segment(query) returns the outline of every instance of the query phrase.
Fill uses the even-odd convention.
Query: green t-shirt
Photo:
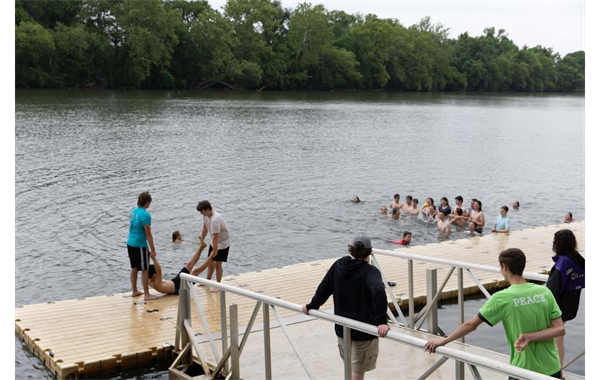
[[[492,326],[502,321],[507,339],[511,352],[510,364],[519,367],[547,375],[551,375],[561,370],[560,361],[557,348],[553,339],[544,341],[530,342],[525,350],[519,354],[514,347],[515,342],[521,334],[540,331],[551,327],[551,320],[561,317],[561,312],[550,290],[546,287],[530,283],[513,285],[506,289],[495,293],[484,305],[478,313]]]

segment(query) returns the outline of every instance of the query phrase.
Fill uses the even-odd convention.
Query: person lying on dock
[[[443,346],[474,331],[484,322],[492,326],[502,322],[511,353],[510,358],[510,364],[522,368],[560,379],[561,375],[561,366],[558,349],[553,339],[565,335],[565,329],[561,317],[562,313],[550,289],[544,286],[526,282],[523,276],[526,260],[525,254],[519,248],[510,248],[500,252],[499,259],[501,273],[505,279],[510,282],[510,287],[495,293],[483,306],[475,317],[460,326],[446,338],[428,341],[423,348],[430,353],[435,352],[436,347]]]
[[[149,270],[149,286],[159,292],[167,294],[179,294],[180,284],[181,281],[180,276],[181,273],[191,274],[197,276],[201,271],[198,270],[202,267],[192,269],[199,260],[201,253],[207,245],[201,238],[199,247],[190,261],[189,260],[173,280],[164,280],[162,277],[162,269],[155,255],[151,255],[151,258],[155,265],[150,265]]]

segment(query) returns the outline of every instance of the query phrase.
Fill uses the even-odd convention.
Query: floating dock
[[[148,367],[156,363],[170,364],[173,359],[173,344],[175,336],[178,301],[178,296],[166,296],[145,303],[141,297],[131,298],[128,293],[21,306],[15,309],[15,330],[28,346],[59,379],[86,377],[139,367]],[[558,229],[570,228],[577,237],[580,252],[585,256],[585,221],[515,231],[508,235],[487,233],[485,236],[402,248],[398,251],[419,255],[491,266],[497,266],[498,253],[507,247],[520,247],[527,256],[526,271],[547,274],[553,263],[551,259],[553,235]],[[338,258],[333,258],[224,277],[224,283],[299,304],[308,303],[329,267]],[[405,260],[379,255],[377,259],[387,280],[397,282],[396,286],[392,288],[397,299],[404,307],[408,301],[407,266]],[[195,287],[210,328],[215,336],[221,330],[219,293],[212,293],[205,287]],[[415,261],[413,268],[415,304],[424,304],[426,299],[425,269],[439,269],[438,284],[450,268],[434,264]],[[237,303],[240,327],[247,324],[255,304],[254,300],[227,293],[227,304]],[[488,272],[473,272],[488,290],[507,286],[500,274]],[[453,274],[441,295],[442,299],[456,298],[457,293],[457,279]],[[323,363],[330,366],[327,377],[340,378],[335,371],[343,371],[338,354]],[[479,287],[468,277],[464,278],[465,294],[479,291]],[[298,319],[298,313],[281,309],[281,316],[288,320]],[[195,311],[192,323],[198,331],[203,331],[199,315]],[[315,325],[314,332],[319,331],[324,322],[304,320],[304,326]],[[256,378],[255,372],[242,366],[242,376],[249,379]],[[501,355],[471,346],[468,350],[479,350],[482,354],[494,356]],[[331,325],[316,336],[333,336]],[[331,298],[321,309],[330,309],[334,306]],[[315,341],[304,333],[308,347]],[[380,360],[378,366],[384,369],[388,360]],[[414,366],[417,371],[427,367],[427,363]],[[285,373],[287,367],[283,358],[279,363]],[[259,315],[254,326],[262,326],[262,321]],[[421,373],[415,372],[413,377],[406,372],[407,378],[419,377]],[[401,349],[412,350],[398,345],[395,352]],[[377,370],[385,378],[385,369]],[[245,353],[253,351],[251,343]],[[279,360],[274,352],[274,365]],[[329,357],[327,352],[322,358]]]

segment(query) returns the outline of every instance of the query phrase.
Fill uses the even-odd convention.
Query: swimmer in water
[[[469,220],[473,223],[470,225],[471,233],[476,232],[482,234],[485,223],[485,219],[484,214],[482,208],[482,202],[476,199],[473,203],[473,209],[469,216]]]
[[[409,245],[412,239],[412,233],[409,231],[405,231],[403,234],[403,238],[400,242],[399,244],[404,245]]]
[[[393,210],[396,209],[401,209],[405,206],[400,202],[400,195],[395,193],[393,197],[394,199],[392,203],[391,202],[389,207]]]
[[[408,213],[412,206],[412,203],[413,197],[409,195],[404,199],[406,200],[406,204],[403,206],[403,210],[407,213]]]
[[[518,201],[514,201],[512,205],[513,210],[519,210],[520,206],[520,202]]]
[[[437,227],[438,232],[439,232],[444,235],[449,235],[451,231],[451,226],[449,221],[447,220],[446,215],[444,212],[438,212],[437,217],[438,218]]]
[[[388,213],[387,207],[385,206],[381,206],[380,211],[381,214],[387,215]]]
[[[447,217],[452,211],[451,206],[450,208],[448,200],[446,197],[442,197],[440,201],[441,203],[441,204],[438,209],[439,212],[443,212]]]
[[[182,239],[182,235],[179,230],[172,232],[172,242],[175,243],[179,243],[183,241]]]
[[[466,211],[463,205],[463,197],[459,195],[460,196],[455,197],[455,206],[452,211],[452,215],[456,216],[457,212],[456,213],[457,209],[461,209],[462,211],[461,215]]]
[[[573,216],[571,212],[567,212],[565,215],[564,220],[565,223],[570,223],[574,221]]]
[[[361,202],[358,196],[354,196],[353,198],[353,202],[356,203],[357,203]]]
[[[462,218],[463,214],[463,209],[461,208],[456,208],[454,216],[450,221],[450,224],[456,225],[457,227],[462,229],[463,228],[467,225],[467,221],[466,220]]]
[[[419,200],[417,198],[413,198],[411,203],[411,207],[407,210],[407,213],[413,216],[418,216],[419,212],[418,204]]]
[[[395,219],[399,219],[399,218],[401,214],[400,208],[393,208],[392,211],[392,218]]]

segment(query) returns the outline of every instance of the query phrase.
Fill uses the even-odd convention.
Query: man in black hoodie
[[[390,329],[387,323],[387,299],[381,275],[378,269],[368,263],[368,258],[372,251],[371,240],[365,236],[356,236],[349,247],[350,256],[346,256],[336,261],[331,267],[318,287],[315,294],[310,303],[303,307],[304,314],[309,314],[309,309],[319,309],[333,293],[334,303],[334,314],[377,326],[379,336],[384,337]],[[352,350],[352,380],[363,380],[365,372],[375,369],[379,348],[379,341],[378,337],[359,331],[351,330]],[[338,345],[342,359],[344,354],[343,337],[343,327],[336,324],[335,331],[338,338]]]

